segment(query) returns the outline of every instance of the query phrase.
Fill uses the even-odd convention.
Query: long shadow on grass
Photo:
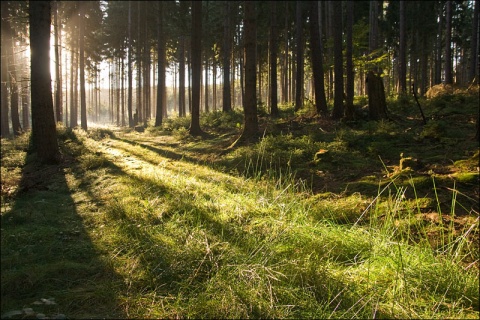
[[[151,151],[161,156],[174,160],[184,160],[193,163],[201,163],[197,159],[187,156],[184,154],[177,153],[169,150],[163,149],[156,147],[143,143],[141,143],[127,139],[124,138],[112,137],[112,139],[127,143],[134,146],[139,146],[146,149]]]
[[[122,281],[92,242],[88,233],[85,218],[89,213],[79,212],[78,205],[74,200],[64,172],[74,166],[73,162],[65,161],[59,165],[40,165],[34,161],[30,161],[24,166],[18,193],[15,198],[12,209],[1,216],[1,267],[2,271],[1,292],[1,313],[20,310],[24,307],[31,307],[35,313],[44,313],[48,318],[60,313],[70,318],[124,318],[116,293],[120,291]]]
[[[203,294],[208,287],[211,279],[224,268],[232,269],[233,273],[230,280],[234,291],[239,290],[234,284],[238,277],[242,277],[242,269],[236,271],[234,264],[246,269],[251,265],[272,265],[285,262],[270,250],[270,234],[252,234],[243,230],[242,225],[233,221],[221,221],[217,219],[221,214],[221,210],[210,206],[198,206],[198,197],[207,197],[208,195],[197,190],[190,192],[169,187],[160,180],[138,176],[123,169],[109,161],[109,166],[115,176],[126,178],[129,185],[134,186],[133,194],[128,196],[138,197],[137,202],[146,201],[152,197],[159,196],[169,203],[169,214],[155,217],[155,210],[138,215],[126,206],[111,207],[108,216],[118,226],[119,238],[131,248],[123,253],[132,258],[137,258],[139,263],[135,272],[138,276],[133,279],[132,289],[147,293],[154,293],[158,295],[179,295],[194,301],[196,297]],[[336,306],[336,312],[343,313],[356,301],[354,296],[347,290],[340,293],[332,291],[352,286],[322,273],[323,279],[310,278],[305,274],[298,277],[296,285],[300,291],[306,283],[320,286],[311,292],[322,306],[333,302]],[[251,306],[248,316],[257,317],[268,317],[268,311],[262,311],[261,301],[247,299],[246,304]],[[166,227],[171,217],[175,217],[175,232]],[[214,247],[211,252],[207,247],[208,243],[213,244],[228,243],[227,247]],[[205,245],[201,243],[197,246],[188,244],[204,240],[208,241]],[[295,304],[297,301],[279,301],[279,304]],[[256,286],[248,281],[248,277],[241,280],[248,282],[247,286]],[[246,224],[251,217],[245,212]],[[199,307],[190,305],[192,312]],[[184,234],[185,230],[190,230],[191,234]],[[223,250],[231,252],[226,254]],[[148,193],[143,192],[148,188]]]

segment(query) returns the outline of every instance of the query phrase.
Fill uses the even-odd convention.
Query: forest
[[[351,318],[478,319],[480,315],[479,96],[480,0],[430,1],[1,1],[1,106],[0,110],[1,228],[1,319],[138,318]]]

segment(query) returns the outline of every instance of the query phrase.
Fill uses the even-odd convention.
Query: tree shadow
[[[108,252],[101,252],[94,243],[89,225],[89,211],[77,209],[84,202],[91,201],[87,198],[75,200],[73,196],[77,190],[73,190],[67,172],[76,166],[74,159],[65,157],[59,165],[41,165],[30,155],[25,165],[22,169],[18,192],[13,196],[11,209],[1,215],[1,266],[2,277],[1,288],[1,301],[2,317],[7,312],[28,307],[33,309],[34,315],[26,313],[24,308],[21,316],[34,316],[41,313],[48,317],[53,317],[58,314],[62,314],[69,318],[120,318],[125,317],[121,307],[119,293],[122,289],[123,281],[109,262]]]

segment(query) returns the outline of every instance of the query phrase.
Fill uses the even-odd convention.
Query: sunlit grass
[[[327,217],[339,219],[351,223],[357,219],[369,203],[360,197],[329,199],[305,202],[292,185],[282,183],[274,190],[263,180],[234,178],[197,164],[172,162],[144,148],[119,141],[108,141],[108,147],[137,156],[136,161],[122,168],[126,174],[120,183],[122,196],[107,203],[106,223],[117,221],[117,226],[111,233],[120,235],[113,245],[117,248],[128,247],[121,254],[134,265],[118,272],[147,292],[165,282],[178,284],[177,299],[164,299],[163,306],[169,301],[175,301],[175,306],[151,312],[157,315],[169,317],[175,315],[191,317],[295,317],[320,315],[336,317],[367,317],[377,315],[403,317],[468,317],[468,309],[475,305],[475,289],[478,284],[475,273],[467,273],[441,254],[437,256],[431,246],[411,246],[408,232],[397,223],[406,210],[413,214],[422,200],[412,203],[405,199],[401,188],[389,198],[377,202],[371,210],[377,216],[385,216],[362,226],[340,225],[329,223]],[[429,265],[437,276],[425,284]],[[442,274],[456,273],[455,280]]]
[[[146,135],[130,132],[60,130],[62,152],[69,160],[69,165],[51,170],[38,185],[9,199],[9,205],[2,213],[2,313],[27,306],[42,298],[55,297],[56,306],[44,311],[49,316],[61,313],[69,317],[186,318],[479,318],[478,244],[474,242],[479,223],[473,213],[462,229],[455,227],[458,210],[469,211],[469,200],[453,182],[447,196],[437,185],[448,181],[434,175],[418,177],[404,170],[399,175],[388,175],[400,163],[377,164],[382,175],[362,176],[366,192],[313,192],[310,179],[296,170],[303,165],[326,175],[337,167],[351,166],[357,171],[367,162],[358,151],[350,152],[351,145],[360,141],[367,150],[372,144],[367,132],[382,137],[397,128],[385,122],[377,126],[330,133],[328,141],[317,141],[315,135],[267,135],[254,147],[238,149],[224,156],[224,162],[205,163],[177,145],[194,141],[160,139],[153,130]],[[12,174],[12,181],[19,181],[26,168],[21,156],[10,145],[2,154],[9,168],[18,167]],[[475,174],[466,171],[457,182],[467,184],[475,180]],[[319,148],[329,149],[326,157],[310,164]],[[471,163],[457,162],[457,167],[473,168]],[[432,214],[432,223],[425,220],[424,214]],[[385,146],[378,143],[377,152]]]

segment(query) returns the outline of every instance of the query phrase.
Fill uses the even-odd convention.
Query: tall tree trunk
[[[303,91],[304,81],[304,52],[303,29],[303,24],[302,9],[303,1],[296,1],[296,38],[297,42],[296,55],[296,79],[295,102],[295,111],[299,110],[303,107],[304,89]]]
[[[84,7],[86,3],[79,2],[80,6],[79,18],[80,34],[79,44],[80,48],[79,47],[80,52],[79,56],[80,80],[80,92],[81,114],[81,127],[83,130],[87,130],[87,112],[86,103],[85,80],[85,59],[84,55],[85,47],[84,49],[85,27],[85,12],[84,14],[85,9]]]
[[[69,76],[68,70],[69,72],[68,67],[69,63],[68,62],[68,55],[66,52],[65,57],[64,63],[65,69],[64,77],[65,81],[65,101],[64,114],[65,126],[70,127],[69,120],[69,114],[68,95],[68,91],[69,93],[68,86],[68,74]],[[71,77],[71,72],[70,74],[70,79]]]
[[[282,90],[282,103],[286,104],[288,101],[288,81],[289,67],[288,69],[289,62],[289,58],[288,51],[289,53],[288,36],[289,25],[288,22],[288,6],[289,2],[283,2],[285,5],[285,19],[284,23],[285,27],[284,34],[284,46],[285,46],[283,58],[283,74],[282,81],[283,79]]]
[[[277,1],[272,1],[271,3],[270,40],[269,38],[270,50],[270,64],[269,62],[270,80],[269,92],[270,100],[270,111],[272,116],[275,117],[279,116],[278,102],[277,93],[277,56],[278,46],[277,17]]]
[[[241,100],[238,104],[243,105],[245,97],[245,88],[244,83],[245,85],[244,76],[245,72],[244,71],[244,56],[241,52],[241,50],[239,50],[239,60],[240,82],[240,89],[241,93],[240,96]],[[238,36],[238,38],[241,39],[241,36],[239,31]]]
[[[380,76],[381,72],[381,68],[378,64],[374,64],[372,70],[368,71],[367,74],[366,84],[369,103],[369,115],[372,120],[376,120],[386,118],[386,105],[385,92],[383,80]],[[378,55],[374,52],[379,48],[380,36],[378,28],[379,5],[379,1],[375,0],[370,0],[369,22],[370,26],[369,37],[369,51],[371,60],[376,59]]]
[[[470,52],[470,62],[468,80],[470,82],[476,81],[476,83],[479,83],[479,72],[478,68],[479,60],[479,18],[480,4],[480,0],[475,0],[474,7],[474,15],[472,23],[471,47]]]
[[[202,1],[194,1],[192,4],[192,19],[191,48],[192,70],[192,96],[191,121],[189,131],[190,135],[201,135],[202,131],[200,127],[199,115],[200,111],[201,69],[201,59],[202,49],[201,45],[202,29]]]
[[[50,7],[50,1],[31,1],[29,7],[30,44],[31,58],[31,78],[32,122],[32,140],[34,148],[40,161],[47,163],[57,162],[59,153],[57,140],[53,106],[51,83],[49,47],[50,49],[50,26],[51,22]]]
[[[1,137],[6,137],[10,135],[9,124],[9,117],[8,94],[8,89],[7,85],[8,81],[8,68],[7,70],[8,63],[7,58],[9,54],[7,46],[2,43],[1,50],[1,94],[0,127],[1,125],[0,131]],[[8,13],[7,8],[8,2],[2,0],[1,5],[1,21],[2,41],[3,43],[4,39],[8,39],[11,37],[6,34],[6,29],[7,31],[9,27],[8,22]]]
[[[185,36],[181,34],[179,42],[179,91],[178,89],[179,95],[178,99],[179,103],[179,116],[181,117],[185,117],[186,115],[185,86]],[[185,1],[181,1],[181,6],[183,2]]]
[[[164,108],[167,108],[164,104],[164,97],[166,93],[165,81],[166,73],[165,75],[166,63],[166,48],[165,41],[164,18],[164,4],[161,0],[158,4],[159,8],[158,17],[158,45],[157,49],[158,53],[158,65],[157,70],[158,74],[157,81],[157,98],[156,113],[155,126],[159,126],[162,125],[163,118],[164,114]]]
[[[346,98],[345,113],[346,119],[350,121],[354,119],[355,113],[353,101],[354,101],[354,77],[353,54],[353,29],[354,7],[354,1],[347,1],[347,18],[346,25],[347,29],[346,50]]]
[[[191,114],[192,102],[192,71],[191,54],[191,50],[189,50],[188,53],[187,67],[188,73],[188,112],[190,112]]]
[[[139,123],[143,122],[144,114],[143,110],[142,97],[142,78],[143,74],[142,67],[143,63],[142,58],[143,57],[142,52],[142,45],[143,38],[141,30],[141,1],[137,1],[137,41],[136,52],[137,82],[137,89],[136,93],[137,99],[136,113],[138,118]]]
[[[453,80],[452,59],[451,41],[452,31],[452,1],[446,1],[446,22],[445,45],[445,84],[453,84]]]
[[[116,126],[120,126],[120,77],[120,61],[121,57],[119,55],[116,60],[115,66],[116,70],[115,81],[115,87],[116,101],[115,105],[116,113]]]
[[[435,47],[436,52],[435,61],[435,73],[434,84],[440,84],[442,81],[442,53],[443,49],[442,47],[442,43],[443,17],[443,5],[439,3],[438,8],[438,22],[437,37]]]
[[[258,124],[256,92],[256,8],[255,10],[256,3],[252,1],[244,1],[244,41],[245,63],[245,98],[243,106],[244,110],[244,126],[242,134],[237,141],[246,142],[257,139],[258,137]]]
[[[60,50],[61,46],[60,46],[59,42],[61,35],[61,25],[58,21],[58,1],[52,1],[53,6],[54,22],[54,32],[55,38],[54,40],[55,44],[54,48],[55,52],[55,74],[56,84],[55,97],[54,104],[55,102],[56,122],[62,122],[63,113],[62,110],[62,89],[61,72],[60,68],[61,64],[60,55]]]
[[[150,3],[149,1],[143,1],[143,20],[142,18],[143,24],[143,41],[144,49],[143,47],[144,55],[144,65],[143,63],[144,68],[143,72],[144,78],[144,90],[143,94],[144,108],[144,126],[146,127],[150,118],[151,113],[150,108],[150,53],[149,42],[148,40],[150,36],[148,33],[147,20],[148,22],[147,15],[147,9],[149,9]]]
[[[320,36],[318,8],[319,2],[317,1],[310,1],[310,7],[311,21],[310,25],[311,47],[310,49],[311,53],[311,58],[313,69],[313,71],[316,112],[324,116],[328,113],[327,107],[324,84],[323,55],[322,44]]]
[[[231,78],[230,82],[231,88],[231,96],[232,110],[236,105],[236,94],[235,89],[236,85],[235,81],[237,66],[235,56],[235,50],[232,50],[231,61],[230,59],[231,67]],[[240,71],[240,76],[241,74],[241,69]]]
[[[332,115],[332,119],[341,119],[344,115],[343,96],[344,98],[343,67],[342,40],[342,3],[339,1],[334,1],[332,5],[333,5],[333,10],[334,52],[334,103]]]
[[[223,56],[222,54],[223,62],[223,112],[227,112],[232,110],[231,92],[230,81],[230,67],[231,45],[231,23],[230,19],[231,13],[231,1],[224,1],[224,23]]]
[[[77,70],[76,63],[76,53],[77,49],[75,35],[73,33],[72,38],[71,59],[70,82],[70,128],[74,128],[78,126],[78,113],[76,99],[76,93],[75,95],[76,87]]]
[[[16,57],[14,40],[12,37],[11,42],[11,51],[9,67],[10,71],[9,70],[10,80],[10,96],[12,128],[14,135],[17,136],[22,133],[22,129],[20,124],[19,109],[19,99],[17,77],[16,66],[16,62],[15,55]]]
[[[128,100],[127,110],[128,108],[129,127],[132,128],[134,127],[133,110],[133,96],[132,63],[132,51],[133,47],[132,34],[132,1],[129,1],[128,4],[128,59],[128,96],[127,100]]]
[[[204,104],[205,112],[209,112],[209,102],[208,81],[209,69],[208,58],[206,58],[205,65],[205,72],[204,91]]]
[[[217,67],[215,59],[213,60],[212,79],[213,77],[212,89],[212,98],[213,110],[216,111],[217,111],[217,78],[216,80],[217,74]]]
[[[407,94],[406,79],[406,67],[407,69],[406,60],[406,31],[407,33],[406,26],[406,0],[400,0],[399,25],[400,32],[399,53],[399,63],[398,65],[399,69],[398,73],[399,81],[399,94]]]
[[[124,57],[122,57],[121,60],[121,126],[124,127],[125,127],[126,123],[125,122],[125,90],[124,86],[125,80],[125,68]],[[99,90],[99,88],[96,89]],[[98,103],[97,106],[99,105]]]

